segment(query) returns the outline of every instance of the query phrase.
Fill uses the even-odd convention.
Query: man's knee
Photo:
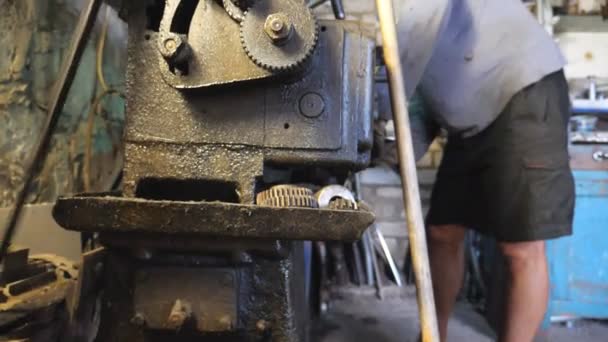
[[[545,241],[533,241],[531,242],[504,243],[500,243],[500,248],[508,264],[512,267],[521,267],[528,264],[534,264],[540,262],[545,262]]]
[[[457,246],[461,245],[464,239],[466,232],[466,228],[461,225],[430,225],[427,230],[427,234],[428,238],[432,244],[437,244]]]

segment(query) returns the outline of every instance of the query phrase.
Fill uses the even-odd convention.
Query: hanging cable
[[[106,9],[100,33],[96,51],[96,76],[101,88],[101,93],[94,98],[89,109],[87,117],[87,125],[85,133],[85,143],[83,169],[83,184],[85,192],[90,192],[92,189],[91,169],[93,152],[92,151],[95,121],[96,116],[100,114],[102,110],[102,102],[106,96],[116,94],[124,98],[124,93],[109,86],[105,79],[103,69],[105,45],[108,31],[110,7],[106,5]]]
[[[104,76],[103,71],[103,56],[108,29],[109,22],[109,18],[110,6],[105,5],[106,9],[101,29],[96,52],[96,69],[97,79],[101,87],[102,91],[106,92],[109,88]]]

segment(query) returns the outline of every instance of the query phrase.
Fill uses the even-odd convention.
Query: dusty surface
[[[327,315],[315,325],[312,342],[415,342],[418,334],[418,322],[415,298],[410,290],[406,295],[399,297],[392,296],[381,301],[371,297],[347,298],[334,302]],[[482,317],[465,304],[460,304],[449,327],[449,341],[488,342],[495,340],[494,334]],[[596,321],[577,321],[570,328],[563,325],[551,327],[539,341],[563,342],[570,341],[605,341],[608,334],[608,324]]]

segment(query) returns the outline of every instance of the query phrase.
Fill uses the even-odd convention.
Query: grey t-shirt
[[[433,112],[438,123],[452,134],[471,136],[481,131],[493,122],[513,96],[522,89],[551,73],[559,70],[566,64],[558,46],[527,9],[520,0],[429,0],[423,1],[405,0],[398,3],[398,30],[407,91],[410,95],[417,86]]]

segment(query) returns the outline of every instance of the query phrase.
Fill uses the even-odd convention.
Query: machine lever
[[[331,0],[331,4],[334,15],[337,20],[344,20],[345,18],[345,13],[343,4],[342,0]]]

